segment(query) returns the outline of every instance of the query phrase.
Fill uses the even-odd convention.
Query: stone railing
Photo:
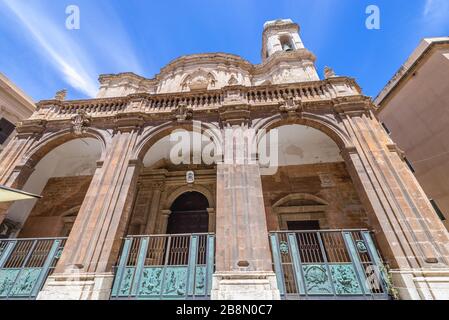
[[[179,94],[166,95],[168,94],[151,96],[145,99],[142,108],[144,112],[162,112],[166,111],[168,112],[176,109],[178,105],[182,104],[189,108],[196,110],[201,109],[218,108],[222,104],[224,100],[224,96],[221,90],[216,92],[193,95],[191,94]]]
[[[123,113],[144,113],[148,114],[173,112],[178,106],[182,105],[195,111],[217,109],[225,103],[231,97],[230,92],[237,92],[242,103],[250,105],[273,105],[281,103],[288,97],[300,100],[304,102],[325,101],[341,96],[352,96],[361,94],[360,89],[353,79],[340,77],[319,81],[302,83],[248,87],[240,86],[232,86],[217,90],[198,92],[151,94],[144,93],[134,94],[124,97],[83,100],[68,101],[48,100],[39,102],[37,111],[33,115],[31,119],[59,120],[70,119],[82,110],[91,117],[111,117]]]
[[[251,104],[278,103],[284,101],[285,96],[290,96],[296,99],[300,99],[303,101],[309,101],[329,99],[336,96],[332,89],[332,87],[324,83],[318,83],[290,86],[283,88],[256,88],[248,90],[247,97],[249,103]]]

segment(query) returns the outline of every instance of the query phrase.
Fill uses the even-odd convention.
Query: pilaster
[[[368,211],[371,224],[374,228],[375,234],[383,255],[392,269],[393,281],[403,299],[410,299],[449,298],[449,235],[443,224],[438,218],[426,196],[416,179],[403,160],[401,153],[386,134],[365,103],[361,102],[361,107],[357,109],[357,102],[351,104],[341,103],[337,109],[344,125],[354,144],[354,149],[344,150],[343,155],[350,168],[350,172],[355,183],[361,191],[361,197]]]
[[[269,244],[259,165],[248,155],[246,146],[242,137],[237,134],[235,139],[225,142],[225,162],[217,164],[217,192],[216,235],[217,242],[216,255],[216,273],[213,280],[212,299],[280,299],[279,293],[272,268],[272,262]],[[229,130],[240,130],[241,126],[235,126],[231,129],[228,125]],[[230,150],[236,151],[230,155],[226,152]],[[242,153],[237,152],[243,149]]]
[[[138,130],[118,130],[113,138],[103,165],[96,171],[71,233],[68,239],[62,256],[56,267],[55,272],[48,280],[38,299],[70,298],[89,299],[107,298],[112,286],[112,266],[117,260],[121,244],[121,240],[124,235],[132,204],[133,195],[136,190],[140,163],[132,158],[132,150],[136,142]]]

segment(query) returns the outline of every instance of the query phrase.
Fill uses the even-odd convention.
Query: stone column
[[[269,244],[259,165],[247,154],[241,134],[237,132],[241,127],[237,126],[231,130],[235,130],[236,138],[225,142],[225,162],[217,164],[217,193],[216,228],[216,272],[213,279],[212,292],[212,299],[223,300],[234,300],[238,299],[249,300],[262,299],[266,300],[281,299],[277,288],[276,277],[272,269],[272,261]]]
[[[149,208],[147,212],[147,218],[145,227],[144,232],[143,234],[148,235],[155,234],[156,222],[160,205],[160,201],[162,192],[164,187],[164,183],[160,182],[162,183],[153,183],[152,185],[152,189],[153,193],[151,202]]]
[[[347,163],[350,164],[350,172],[356,185],[361,192],[361,198],[366,207],[381,250],[384,257],[391,266],[394,284],[402,299],[449,299],[449,235],[443,224],[438,218],[425,194],[414,176],[407,166],[402,158],[401,152],[392,142],[372,113],[367,111],[363,112],[348,111],[349,107],[344,104],[338,106],[343,123],[354,145],[343,153]]]
[[[213,233],[217,232],[216,231],[216,215],[215,208],[207,208],[209,224],[208,222],[208,232]]]
[[[66,244],[61,258],[56,267],[54,274],[49,277],[38,299],[65,299],[88,300],[109,299],[110,292],[113,281],[112,267],[117,261],[122,241],[130,214],[134,192],[136,191],[138,176],[140,169],[140,163],[132,158],[132,151],[137,139],[137,130],[132,129],[128,131],[119,131],[113,137],[104,163],[99,164]]]
[[[158,233],[161,234],[167,234],[168,220],[171,214],[171,211],[169,210],[163,210],[161,211],[160,220],[158,226]]]
[[[2,151],[0,154],[0,185],[20,189],[23,187],[26,181],[31,174],[33,170],[29,164],[23,163],[23,156],[28,151],[35,141],[35,138],[31,135],[26,136],[17,136],[12,139]],[[0,206],[0,225],[5,218],[9,208],[14,202],[9,203],[2,203]]]

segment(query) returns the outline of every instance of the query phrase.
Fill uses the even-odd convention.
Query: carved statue
[[[180,103],[174,111],[174,117],[178,122],[192,119],[193,115],[193,109],[189,107],[185,104],[184,103]]]
[[[284,101],[280,104],[279,109],[281,113],[287,113],[288,117],[295,116],[296,116],[298,112],[302,112],[302,102],[300,98],[295,98],[293,95],[289,94],[291,95],[284,94],[283,99],[284,97]]]
[[[77,135],[81,135],[85,133],[90,123],[90,118],[87,114],[85,110],[82,109],[78,110],[77,115],[72,118],[72,129],[76,136]]]
[[[64,101],[66,99],[67,91],[68,90],[65,89],[61,90],[57,92],[56,92],[55,96],[55,100]]]
[[[327,79],[331,78],[336,77],[336,75],[335,71],[331,68],[326,66],[324,70],[325,79]]]

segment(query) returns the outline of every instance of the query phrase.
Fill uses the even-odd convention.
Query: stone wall
[[[65,223],[70,224],[70,218],[76,216],[91,182],[93,176],[75,176],[69,177],[50,178],[47,183],[42,193],[42,199],[38,200],[19,235],[20,238],[43,237],[53,237],[66,236]]]
[[[281,167],[275,176],[262,176],[262,183],[269,231],[285,229],[281,222],[280,213],[276,213],[276,203],[286,197],[293,194],[304,194],[304,200],[291,200],[281,205],[284,209],[285,220],[320,220],[320,229],[333,229],[368,228],[367,216],[364,210],[352,181],[346,169],[345,163],[331,163]]]
[[[215,210],[216,169],[202,168],[200,169],[191,167],[184,170],[178,170],[172,171],[164,169],[145,169],[140,174],[137,192],[133,202],[131,218],[126,233],[129,235],[135,235],[162,234],[166,232],[168,218],[170,214],[170,208],[173,202],[181,195],[186,192],[196,191],[202,193],[208,200],[210,208],[209,213],[209,232],[215,232]],[[195,173],[195,183],[191,184],[186,184],[186,174],[187,170],[193,170]]]

